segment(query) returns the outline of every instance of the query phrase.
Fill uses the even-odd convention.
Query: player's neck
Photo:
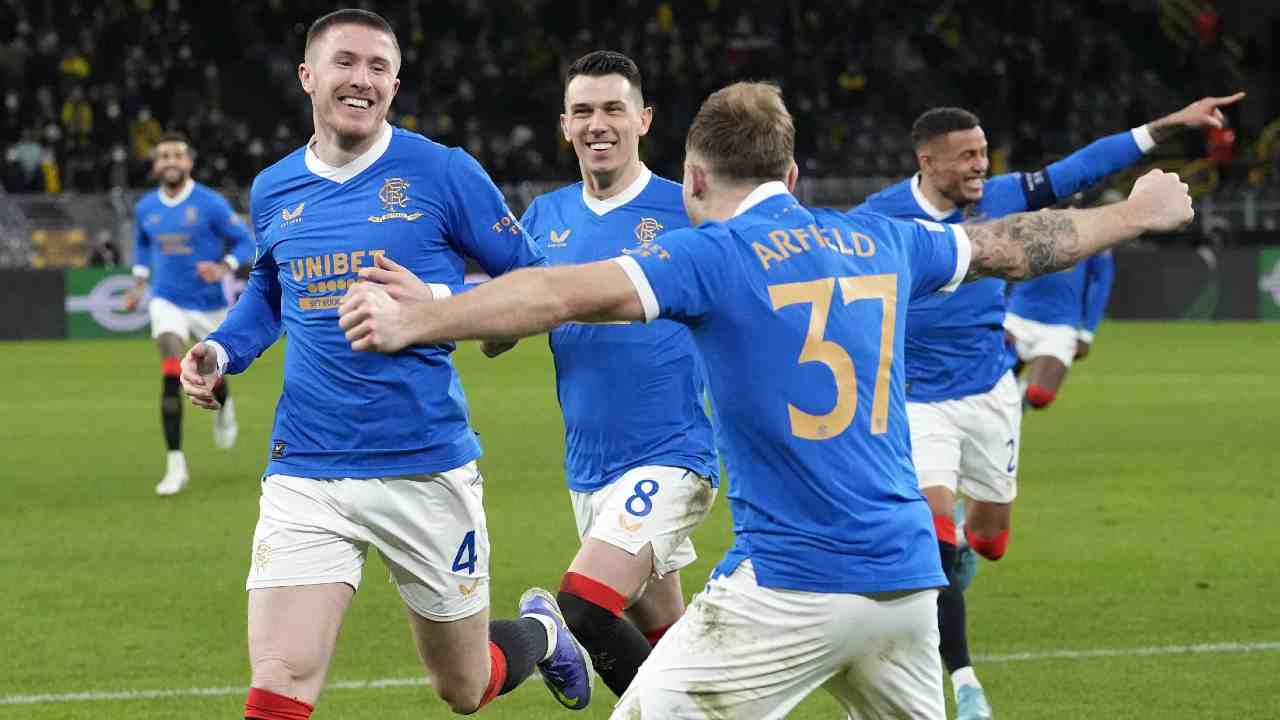
[[[160,188],[160,192],[165,196],[171,198],[176,198],[185,190],[191,178],[187,177],[175,185],[171,185],[167,183],[161,183]]]
[[[735,185],[718,189],[708,195],[705,203],[700,203],[698,208],[690,212],[690,217],[695,225],[710,221],[724,222],[734,217],[738,209],[757,186],[739,186]]]
[[[369,151],[377,143],[384,127],[380,124],[375,132],[365,137],[341,136],[331,128],[325,127],[316,122],[314,135],[311,145],[312,150],[321,161],[332,167],[342,167]]]
[[[957,209],[957,204],[935,188],[926,175],[920,173],[919,189],[921,193],[937,211],[951,212]]]
[[[642,173],[644,168],[642,163],[637,159],[614,171],[607,173],[592,173],[583,168],[582,175],[585,189],[590,196],[599,200],[607,200],[619,194],[631,186]]]

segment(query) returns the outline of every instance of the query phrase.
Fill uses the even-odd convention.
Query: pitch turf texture
[[[1019,497],[1010,554],[997,565],[984,563],[970,594],[971,644],[998,718],[1280,718],[1280,534],[1275,523],[1280,497],[1280,326],[1260,324],[1109,324],[1103,327],[1095,354],[1074,370],[1056,406],[1025,419]],[[244,581],[271,416],[280,384],[282,354],[277,347],[231,383],[240,414],[241,440],[235,451],[217,451],[211,441],[211,416],[187,406],[184,437],[193,483],[177,498],[157,498],[151,490],[163,471],[157,352],[147,340],[3,344],[0,348],[0,426],[5,458],[0,470],[0,718],[240,718],[247,669]],[[545,339],[532,339],[501,359],[486,361],[471,344],[456,354],[486,452],[481,460],[493,546],[492,597],[496,615],[508,615],[527,585],[554,587],[578,544],[560,470],[562,433]],[[348,619],[316,718],[449,718],[447,707],[425,686],[397,597],[374,553]],[[729,515],[722,497],[695,537],[702,559],[684,574],[686,592],[698,590],[729,541]],[[489,718],[569,718],[535,678],[482,713]],[[791,715],[795,718],[838,718],[834,703],[819,692]],[[606,718],[614,698],[598,683],[594,705],[576,718]],[[1240,644],[1188,653],[1172,646]]]

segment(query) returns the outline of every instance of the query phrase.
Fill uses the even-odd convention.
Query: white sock
[[[968,666],[957,670],[951,674],[951,679],[953,688],[957,688],[968,685],[969,686],[982,687],[972,667]]]
[[[552,655],[556,648],[558,634],[555,622],[550,618],[539,613],[531,613],[521,616],[524,618],[531,618],[536,620],[543,624],[547,634],[547,651],[545,655],[539,662],[544,661]]]
[[[167,462],[169,466],[174,466],[185,467],[185,456],[182,450],[171,450],[167,452]]]

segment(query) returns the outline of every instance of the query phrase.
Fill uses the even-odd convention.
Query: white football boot
[[[238,426],[236,418],[233,398],[229,397],[216,412],[213,425],[213,431],[215,446],[221,449],[229,449],[233,447],[236,441],[238,432]]]
[[[166,473],[162,479],[155,487],[156,495],[171,496],[181,491],[189,483],[189,476],[185,456],[180,450],[168,451]]]

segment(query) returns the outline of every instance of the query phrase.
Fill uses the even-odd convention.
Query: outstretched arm
[[[1033,210],[1048,207],[1094,185],[1108,176],[1136,164],[1156,145],[1187,129],[1222,127],[1226,120],[1220,108],[1236,103],[1245,96],[1243,92],[1229,96],[1202,98],[1175,112],[1133,130],[1103,137],[1049,165],[1042,172],[1013,174],[996,178],[1016,179],[1021,185],[1024,209]]]
[[[619,263],[611,260],[579,265],[521,269],[490,281],[469,292],[434,302],[396,300],[379,284],[364,282],[355,284],[345,296],[339,310],[341,326],[354,349],[392,352],[412,344],[431,344],[449,340],[503,340],[542,333],[569,321],[644,320],[644,308],[635,286]]]
[[[1167,140],[1183,130],[1212,127],[1221,128],[1225,123],[1225,118],[1220,108],[1233,104],[1245,97],[1245,92],[1238,92],[1232,95],[1220,97],[1206,97],[1192,103],[1180,110],[1148,123],[1146,126],[1156,144]]]
[[[1089,210],[1049,210],[1011,215],[996,221],[964,226],[973,247],[966,281],[992,276],[1013,280],[1020,280],[1068,268],[1086,257],[1147,232],[1173,231],[1189,223],[1194,216],[1187,185],[1175,174],[1156,169],[1146,174],[1136,182],[1128,200]]]

